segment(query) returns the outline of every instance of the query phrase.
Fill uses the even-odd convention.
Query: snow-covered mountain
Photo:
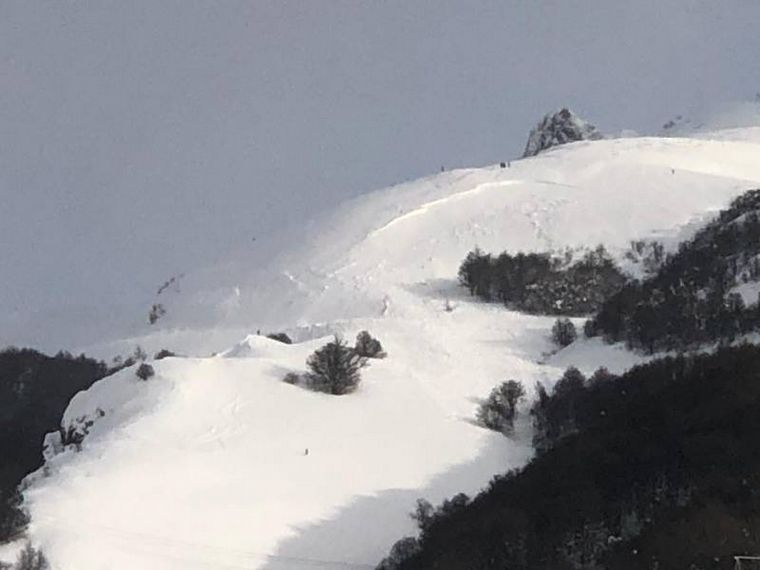
[[[470,299],[456,283],[456,269],[466,253],[476,245],[487,251],[543,251],[603,244],[621,260],[631,240],[656,237],[672,248],[737,195],[760,184],[760,131],[752,128],[699,134],[699,138],[640,138],[576,142],[510,165],[447,172],[357,198],[306,226],[285,228],[279,235],[259,239],[212,267],[179,277],[155,297],[167,313],[137,336],[85,348],[100,356],[129,351],[139,344],[150,353],[165,347],[185,356],[153,362],[157,375],[144,383],[129,368],[103,380],[73,398],[63,425],[92,423],[80,450],[60,448],[50,436],[45,468],[29,478],[25,496],[32,517],[31,536],[60,570],[206,568],[373,568],[394,540],[416,530],[408,514],[419,496],[436,503],[458,492],[475,493],[495,474],[524,464],[531,454],[527,421],[518,422],[515,438],[508,439],[473,424],[476,403],[497,383],[513,377],[530,389],[536,381],[552,382],[569,363],[589,372],[602,364],[618,372],[641,358],[618,347],[582,340],[554,356],[548,334],[554,319],[524,315]],[[287,372],[303,370],[306,357],[336,332],[350,339],[365,328],[382,341],[389,356],[367,367],[357,393],[338,397],[310,392],[281,381]],[[297,343],[288,346],[256,334],[285,330]]]

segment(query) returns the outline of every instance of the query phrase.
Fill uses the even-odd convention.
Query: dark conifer
[[[307,363],[310,372],[307,376],[307,385],[313,390],[336,395],[342,395],[354,391],[360,382],[360,370],[365,363],[365,359],[358,354],[353,348],[348,346],[343,339],[337,336],[332,341],[316,351],[308,358]]]

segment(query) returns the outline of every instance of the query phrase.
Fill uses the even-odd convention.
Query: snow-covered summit
[[[556,112],[545,115],[536,127],[530,131],[523,157],[534,156],[546,149],[571,142],[586,140],[597,140],[603,137],[594,126],[582,119],[570,110],[565,107]]]
[[[124,352],[139,344],[151,353],[163,347],[185,356],[153,362],[157,375],[144,383],[129,368],[76,395],[64,416],[64,425],[92,422],[79,452],[70,448],[49,456],[46,467],[30,479],[25,495],[34,522],[29,532],[59,570],[209,568],[296,569],[316,566],[370,568],[382,558],[393,541],[416,530],[408,514],[419,496],[436,503],[458,492],[475,493],[495,474],[523,464],[530,455],[528,420],[519,423],[512,440],[472,424],[477,404],[499,381],[520,379],[529,391],[537,381],[552,382],[571,363],[587,372],[603,364],[615,373],[637,361],[637,356],[595,341],[583,341],[549,358],[552,318],[523,315],[470,299],[456,283],[457,266],[474,245],[488,251],[543,251],[603,244],[620,259],[633,239],[656,237],[671,247],[744,190],[760,185],[760,136],[750,129],[728,139],[642,138],[605,140],[565,146],[504,168],[497,166],[447,172],[356,198],[311,223],[259,240],[207,269],[189,273],[157,296],[167,313],[137,336],[88,348],[88,352]],[[354,394],[338,397],[314,393],[281,381],[286,373],[303,371],[306,357],[338,332],[349,340],[365,329],[381,340],[388,356],[363,370],[363,382]],[[283,331],[296,342],[289,346],[267,338],[266,333]]]

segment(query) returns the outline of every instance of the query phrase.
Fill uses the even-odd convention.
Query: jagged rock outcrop
[[[546,149],[567,143],[582,140],[596,140],[602,138],[595,126],[583,120],[567,108],[564,108],[553,114],[547,114],[535,128],[531,130],[523,157],[534,156]]]

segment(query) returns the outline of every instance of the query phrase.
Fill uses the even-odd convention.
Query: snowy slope
[[[128,350],[138,343],[151,351],[166,347],[189,356],[154,362],[158,376],[143,383],[124,370],[74,397],[64,421],[95,420],[79,454],[69,449],[54,456],[30,481],[25,494],[33,519],[31,534],[60,570],[104,569],[373,567],[397,537],[415,532],[408,514],[419,496],[437,502],[459,491],[475,493],[496,473],[523,464],[530,455],[528,427],[524,421],[511,441],[472,424],[476,404],[496,383],[513,377],[531,389],[536,381],[551,382],[568,363],[589,371],[602,363],[615,372],[638,361],[620,348],[583,341],[551,359],[548,332],[554,319],[522,315],[468,299],[455,283],[457,266],[470,248],[540,251],[602,243],[621,256],[630,240],[655,236],[672,245],[698,228],[701,221],[744,190],[760,185],[760,138],[754,130],[694,139],[622,139],[571,144],[501,168],[495,167],[448,172],[349,201],[325,218],[259,241],[210,268],[184,277],[157,297],[169,313],[144,335],[86,349],[105,355]],[[389,356],[367,368],[357,393],[339,398],[314,393],[280,382],[286,372],[303,370],[306,357],[335,331],[349,338],[366,328],[383,341]],[[299,342],[288,347],[253,333],[285,330]]]
[[[250,331],[302,327],[306,330],[292,331],[300,338],[311,337],[310,326],[340,319],[381,315],[390,302],[391,310],[402,310],[395,296],[437,279],[451,280],[463,256],[476,244],[486,250],[538,250],[604,243],[621,253],[631,238],[666,237],[681,229],[686,236],[698,226],[688,227],[726,204],[733,195],[756,184],[758,178],[757,151],[760,131],[750,129],[701,135],[704,139],[643,138],[577,143],[549,151],[540,157],[513,162],[510,169],[495,167],[454,171],[386,189],[348,202],[329,215],[303,226],[285,228],[280,234],[256,242],[208,269],[184,276],[154,300],[165,305],[169,313],[153,328],[120,343],[81,347],[87,352],[105,357],[130,351],[138,341],[150,348],[186,349],[197,355],[221,351]]]

